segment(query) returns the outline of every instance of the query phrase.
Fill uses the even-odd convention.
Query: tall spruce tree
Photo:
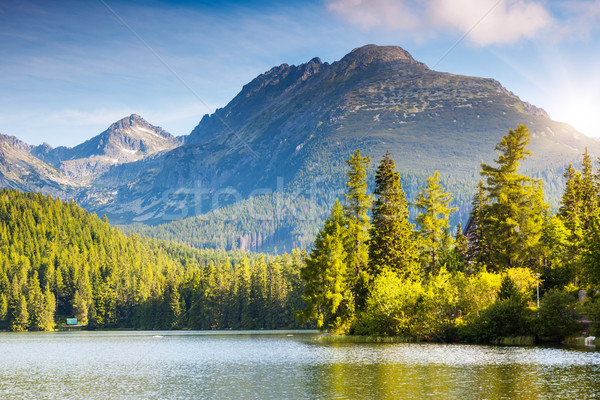
[[[508,267],[533,266],[540,262],[540,241],[543,225],[543,220],[548,207],[543,198],[542,181],[518,173],[519,163],[532,153],[527,148],[531,137],[530,133],[524,125],[518,125],[515,130],[510,130],[494,148],[500,153],[495,161],[498,166],[493,166],[482,163],[482,175],[486,181],[485,191],[491,202],[484,207],[485,240],[490,246],[491,261],[494,265],[487,265],[492,268],[503,269]]]
[[[327,328],[336,332],[344,332],[348,327],[354,315],[354,301],[348,278],[353,276],[352,267],[346,264],[347,255],[345,249],[348,237],[345,219],[340,202],[336,200],[331,213],[320,232],[316,236],[314,245],[305,265],[301,270],[301,277],[306,283],[302,297],[307,307],[299,314],[304,321],[315,320],[318,328],[323,329]]]
[[[582,223],[581,218],[582,201],[581,196],[581,182],[582,180],[581,173],[574,168],[572,164],[569,164],[564,174],[566,180],[565,187],[561,200],[561,205],[559,210],[559,214],[563,222],[568,229],[576,235],[581,236]]]
[[[371,198],[367,192],[366,171],[370,163],[370,156],[362,157],[359,148],[355,153],[350,155],[349,159],[345,160],[349,168],[347,172],[347,191],[345,195],[345,203],[344,208],[348,229],[350,242],[348,250],[348,264],[355,269],[356,276],[366,266],[368,258],[368,251],[367,244],[368,238],[369,218],[368,214],[371,204]]]
[[[430,274],[436,274],[439,270],[441,256],[448,254],[452,240],[449,230],[449,216],[455,209],[448,206],[452,200],[451,194],[445,192],[440,183],[438,171],[435,171],[434,175],[428,178],[426,185],[417,195],[415,205],[421,211],[416,218],[417,225],[420,236],[420,240],[423,257],[424,269]]]
[[[408,221],[409,215],[407,200],[400,179],[399,173],[395,171],[395,163],[388,151],[378,167],[375,178],[375,188],[374,193],[377,197],[372,210],[372,222],[370,231],[369,252],[369,273],[372,278],[380,274],[383,270],[388,269],[406,278],[413,278],[419,275],[418,252],[413,234],[413,225]]]
[[[483,224],[485,216],[484,215],[485,207],[488,202],[485,191],[484,183],[481,179],[477,185],[477,190],[472,200],[471,205],[472,206],[469,218],[469,223],[466,234],[468,241],[467,260],[471,273],[480,266],[484,266],[490,262],[490,255],[489,248],[484,235],[484,228]]]
[[[581,185],[580,189],[581,195],[582,211],[584,229],[590,229],[591,225],[591,220],[597,215],[598,209],[598,204],[599,188],[593,170],[593,163],[586,147],[582,157],[581,180]]]
[[[454,247],[452,251],[451,260],[451,266],[450,270],[457,270],[461,272],[465,272],[468,260],[467,256],[468,248],[468,239],[463,230],[462,225],[459,221],[456,228],[456,233],[454,237]]]
[[[346,160],[349,169],[347,173],[347,179],[344,210],[348,233],[348,242],[346,243],[347,263],[352,272],[350,272],[350,282],[355,300],[355,308],[361,310],[364,306],[368,292],[369,276],[366,270],[368,263],[368,254],[369,212],[371,205],[371,197],[367,192],[366,171],[370,163],[370,156],[362,157],[359,149]]]

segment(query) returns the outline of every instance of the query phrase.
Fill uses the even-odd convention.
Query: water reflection
[[[0,334],[0,398],[99,398],[155,399],[170,398],[340,399],[372,398],[387,399],[455,398],[496,399],[591,398],[600,396],[600,352],[571,349],[422,344],[323,344],[313,341],[314,334],[281,332],[206,333],[200,332],[58,332],[52,333]]]

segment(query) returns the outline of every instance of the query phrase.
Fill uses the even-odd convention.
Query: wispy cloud
[[[430,26],[442,30],[446,29],[458,31],[462,33],[468,33],[468,40],[479,45],[502,44],[510,44],[524,38],[530,39],[552,24],[553,18],[541,3],[519,0],[433,0],[427,10]]]
[[[87,110],[65,109],[61,110],[49,115],[45,118],[47,123],[59,123],[74,126],[92,126],[100,124],[107,124],[118,120],[133,112],[125,108],[120,109],[101,109]]]
[[[555,40],[568,40],[585,38],[598,28],[600,17],[600,0],[551,1],[531,0],[360,0],[327,0],[327,9],[345,21],[364,30],[382,30],[413,31],[416,36],[422,36],[423,31],[442,33],[457,32],[466,36],[466,40],[479,46],[512,44],[520,40],[537,38],[542,36]]]
[[[403,30],[409,30],[417,28],[421,25],[420,19],[416,13],[417,3],[409,1],[385,0],[332,0],[327,2],[327,9],[351,23],[356,25],[363,29],[367,30],[373,28],[382,28],[392,30],[402,29]]]

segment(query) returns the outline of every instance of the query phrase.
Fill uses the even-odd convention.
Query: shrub
[[[578,315],[575,309],[577,302],[577,298],[571,293],[565,291],[551,290],[543,297],[541,302],[536,325],[538,335],[542,340],[555,342],[559,342],[570,336],[577,334],[581,331],[581,324],[577,321]]]
[[[532,332],[531,325],[531,311],[526,307],[526,303],[518,297],[513,297],[502,300],[499,300],[483,311],[481,312],[480,316],[473,321],[461,327],[459,334],[467,340],[482,343],[492,343],[497,342],[505,337],[526,336]]]

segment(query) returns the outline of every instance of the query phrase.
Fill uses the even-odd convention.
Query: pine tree
[[[376,172],[374,193],[377,197],[373,207],[369,246],[369,272],[371,280],[385,269],[391,270],[406,278],[413,278],[419,275],[418,253],[413,234],[413,225],[408,221],[409,213],[405,193],[402,187],[399,173],[395,171],[395,163],[387,151]]]
[[[43,302],[44,306],[40,318],[40,327],[42,330],[49,331],[53,329],[55,324],[54,318],[54,314],[56,309],[56,301],[54,295],[50,289],[49,283],[46,284],[43,296]]]
[[[594,175],[592,161],[587,148],[582,156],[581,183],[580,189],[583,223],[584,230],[589,230],[591,225],[591,221],[598,212],[598,204],[599,188]]]
[[[457,270],[463,272],[465,271],[467,263],[467,254],[469,247],[467,236],[463,232],[462,224],[459,222],[456,228],[456,233],[454,239],[454,247],[452,253],[452,263],[454,264],[453,268],[447,268],[450,270]]]
[[[4,329],[5,328],[5,324],[8,314],[8,302],[6,297],[4,293],[0,293],[0,329]]]
[[[176,329],[181,327],[181,323],[180,319],[182,315],[181,300],[179,290],[176,284],[172,281],[168,283],[167,288],[165,295],[165,300],[167,303],[167,318],[165,322],[167,329]]]
[[[448,207],[452,199],[451,194],[445,192],[440,183],[438,171],[435,171],[434,175],[428,178],[426,186],[417,194],[415,206],[422,211],[417,215],[416,219],[424,261],[424,267],[429,274],[436,274],[439,269],[441,256],[445,255],[449,251],[451,242],[451,236],[449,232],[449,214],[456,209]]]
[[[301,277],[306,282],[302,298],[308,307],[300,315],[304,321],[315,320],[319,329],[328,328],[335,331],[343,331],[347,329],[349,323],[354,315],[354,304],[348,280],[351,274],[347,271],[353,269],[346,264],[347,256],[344,245],[347,239],[346,223],[340,202],[336,200],[330,216],[326,221],[321,231],[317,234],[312,251],[306,261],[306,265],[301,270]]]
[[[486,242],[484,234],[484,228],[483,224],[485,219],[484,211],[488,201],[486,195],[483,181],[479,180],[477,190],[471,202],[472,208],[470,213],[468,230],[466,234],[468,240],[467,261],[470,265],[475,265],[468,268],[472,270],[475,269],[474,266],[482,266],[490,263],[490,255],[489,246]]]
[[[485,240],[490,246],[491,259],[497,269],[503,269],[507,267],[532,266],[539,263],[541,256],[540,239],[543,226],[543,220],[548,207],[544,201],[541,181],[518,173],[518,165],[531,153],[527,148],[531,136],[525,125],[520,125],[514,130],[510,130],[502,139],[495,149],[500,152],[496,161],[497,167],[492,166],[482,163],[482,175],[486,180],[485,190],[491,202],[484,207]]]
[[[355,153],[345,160],[349,168],[347,172],[347,192],[345,196],[345,204],[344,208],[345,218],[348,234],[347,241],[345,242],[346,262],[349,267],[349,279],[355,299],[355,309],[363,309],[368,294],[369,276],[366,270],[368,263],[368,254],[369,212],[371,205],[371,199],[367,192],[366,171],[370,163],[370,156],[362,157],[359,148]]]
[[[572,164],[569,164],[563,176],[566,178],[565,187],[561,200],[561,205],[558,213],[568,229],[575,234],[580,237],[582,230],[582,207],[581,190],[582,180],[581,173],[575,170]]]
[[[367,192],[366,171],[370,163],[370,156],[362,157],[359,149],[353,154],[349,159],[345,160],[350,169],[347,172],[347,192],[345,195],[345,203],[344,210],[349,234],[348,259],[348,263],[355,271],[356,276],[367,265],[368,255],[368,236],[369,220],[368,213],[370,209],[371,201],[370,197]]]
[[[41,289],[37,271],[34,271],[34,274],[29,282],[27,293],[27,301],[29,320],[29,330],[43,330],[45,325],[42,320],[45,307],[44,298]]]
[[[21,287],[16,276],[13,276],[11,286],[11,291],[8,314],[10,323],[9,327],[11,331],[23,331],[27,329],[29,320],[29,314],[28,314],[26,298],[22,292]]]

